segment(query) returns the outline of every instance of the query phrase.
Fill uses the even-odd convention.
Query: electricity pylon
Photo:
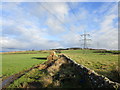
[[[87,49],[88,47],[88,45],[91,45],[87,43],[87,41],[91,41],[91,39],[87,37],[90,37],[90,34],[87,34],[85,30],[84,29],[84,34],[81,35],[83,43],[82,46],[83,44],[83,49]]]

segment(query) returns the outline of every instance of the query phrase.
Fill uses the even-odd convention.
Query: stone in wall
[[[116,82],[110,81],[107,77],[103,76],[102,76],[98,74],[92,70],[90,70],[90,69],[85,67],[82,65],[78,64],[66,56],[64,55],[61,56],[67,59],[67,61],[70,60],[70,63],[71,61],[74,65],[72,66],[76,67],[77,72],[82,75],[84,75],[84,76],[86,80],[86,82],[89,82],[90,87],[95,88],[119,88],[120,90],[120,84]]]
[[[77,87],[84,87],[88,88],[86,87],[93,88],[115,88],[113,89],[117,88],[120,89],[120,84],[116,82],[111,81],[107,78],[98,74],[92,70],[91,70],[88,68],[82,65],[78,64],[73,60],[63,54],[62,54],[58,56],[54,53],[56,52],[51,52],[47,59],[49,60],[47,61],[51,61],[51,60],[54,62],[49,62],[48,65],[47,72],[49,72],[49,75],[54,78],[51,80],[54,80],[56,83],[56,84],[61,85],[61,83],[63,83],[69,81],[68,83],[69,83],[70,85],[73,80],[77,85],[78,83]],[[60,82],[58,83],[56,82]]]
[[[51,51],[49,57],[48,55],[47,60],[52,61],[53,60],[57,60],[58,58],[58,57],[54,51]]]

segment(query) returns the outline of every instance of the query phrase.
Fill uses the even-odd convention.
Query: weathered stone
[[[57,60],[58,58],[57,54],[56,56],[55,54],[53,57],[53,60]]]
[[[54,76],[54,73],[50,73],[49,72],[50,76]]]
[[[52,54],[51,56],[50,54],[47,58],[47,60],[51,60],[49,61],[53,60]]]
[[[46,87],[52,83],[53,81],[52,77],[51,76],[47,76],[40,79],[43,81],[43,86]]]
[[[88,72],[89,76],[92,72],[93,73],[95,72],[93,70],[89,70]]]
[[[75,74],[77,72],[78,72],[77,75],[83,77],[81,78],[85,78],[87,84],[88,83],[89,83],[89,87],[98,88],[100,88],[109,87],[107,88],[114,87],[112,88],[116,87],[113,82],[103,76],[99,75],[92,70],[88,68],[85,67],[85,66],[78,64],[73,60],[68,57],[67,57],[63,54],[59,55],[59,57],[57,56],[55,52],[51,52],[49,56],[47,58],[48,60],[53,62],[53,64],[47,68],[47,72],[48,71],[50,76],[54,76],[56,72],[60,72],[58,71],[62,69],[60,68],[65,69],[62,71],[66,71],[64,72],[63,72],[64,74],[61,73],[59,76],[59,78],[72,77],[76,78],[76,75],[72,76],[72,74],[68,72],[72,72]],[[75,70],[73,71],[69,71],[69,68],[67,71],[66,68],[70,67],[68,66],[70,66],[72,70]],[[120,84],[115,84],[119,87],[120,87]],[[66,72],[67,72],[68,73],[64,73]],[[57,86],[56,84],[55,86]],[[73,68],[75,69],[72,69]]]
[[[38,67],[39,70],[44,69],[48,66],[45,65],[42,65]]]
[[[49,53],[51,54],[50,55],[54,56],[55,55],[57,54],[53,51]]]
[[[54,85],[55,87],[60,86],[60,83],[57,79],[54,83]]]

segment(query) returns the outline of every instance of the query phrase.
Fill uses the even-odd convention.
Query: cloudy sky
[[[87,46],[90,48],[94,48],[113,49],[117,49],[118,47],[118,3],[114,2],[55,2],[4,2],[1,4],[2,8],[0,9],[2,12],[2,16],[1,14],[0,18],[2,18],[2,22],[0,22],[0,26],[2,26],[2,32],[1,30],[2,35],[0,35],[0,43],[2,46],[2,51],[9,51],[28,50],[32,50],[30,49],[39,50],[55,48],[59,48],[78,47],[83,47],[82,44],[82,39],[83,39],[80,35],[84,33],[84,31],[92,36],[86,37],[91,39],[93,41],[89,41],[86,43],[91,44]]]

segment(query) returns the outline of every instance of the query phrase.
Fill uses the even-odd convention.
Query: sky
[[[83,43],[81,35],[85,32],[91,35],[86,38],[91,39],[91,41],[87,41],[88,46],[86,47],[91,48],[97,48],[102,49],[117,50],[118,48],[118,3],[116,2],[2,2],[0,5],[1,6],[0,11],[2,11],[2,13],[0,16],[0,26],[2,29],[0,32],[0,43],[2,47],[2,51],[13,51],[30,50],[34,49],[35,50],[43,50],[57,48],[61,48],[78,47],[82,48],[83,47]]]

